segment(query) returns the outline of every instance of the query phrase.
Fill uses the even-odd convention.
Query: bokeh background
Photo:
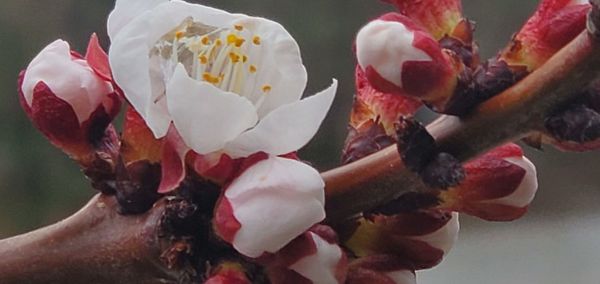
[[[420,274],[421,283],[516,283],[600,283],[600,183],[600,157],[598,152],[583,154],[564,154],[547,148],[545,152],[528,151],[528,156],[537,164],[540,175],[540,191],[528,215],[517,222],[503,224],[486,222],[464,217],[459,243],[444,263],[437,268]],[[19,106],[16,89],[16,76],[45,45],[58,38],[68,40],[76,50],[84,51],[89,34],[98,32],[104,45],[108,45],[104,20],[114,5],[113,0],[2,0],[0,9],[0,238],[22,233],[64,218],[79,208],[94,194],[75,164],[54,148],[32,127]],[[341,86],[333,109],[319,134],[311,144],[302,151],[303,157],[323,170],[336,166],[346,133],[346,123],[352,100],[354,59],[351,48],[355,32],[367,21],[392,8],[376,0],[306,0],[302,1],[280,0],[209,0],[200,2],[229,10],[267,17],[282,23],[299,42],[309,74],[308,95],[329,85],[332,77],[339,79]],[[493,56],[509,39],[535,7],[537,0],[463,0],[466,14],[477,23],[477,36],[484,57]]]

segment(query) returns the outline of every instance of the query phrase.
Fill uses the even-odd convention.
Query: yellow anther
[[[185,32],[183,31],[179,31],[175,33],[176,40],[177,39],[181,39],[183,36],[184,38]]]
[[[234,63],[236,63],[240,62],[241,56],[238,54],[234,52],[230,52],[229,55],[230,60]]]
[[[240,47],[244,44],[245,40],[246,39],[236,36],[238,35],[233,34],[229,34],[227,37],[227,43],[231,45],[232,44],[236,46],[236,47]]]
[[[245,63],[248,61],[248,56],[244,55],[242,57],[242,62]]]
[[[223,44],[221,39],[216,39],[215,44],[217,46],[221,46]]]
[[[200,57],[199,55],[199,60],[202,64],[206,64],[208,63],[208,59],[205,55],[201,55]]]
[[[262,88],[263,92],[266,93],[270,92],[272,90],[272,86],[270,85],[264,85]]]
[[[214,76],[211,74],[207,72],[206,72],[204,73],[203,74],[203,79],[208,82],[212,84],[218,84],[221,80],[221,78]]]
[[[234,25],[234,28],[239,31],[243,31],[244,27],[241,25]]]
[[[259,36],[254,36],[253,39],[253,43],[256,45],[260,45],[261,43],[261,37]]]
[[[205,45],[209,45],[211,43],[209,38],[206,36],[204,36],[203,38],[202,36],[201,43]]]
[[[257,71],[257,67],[254,65],[250,65],[249,70],[250,73],[256,73]]]

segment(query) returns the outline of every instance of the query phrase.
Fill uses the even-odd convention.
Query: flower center
[[[164,36],[154,47],[151,52],[151,59],[158,58],[163,77],[168,80],[178,63],[182,63],[188,72],[189,76],[199,81],[205,81],[224,91],[231,92],[246,97],[258,107],[262,104],[266,96],[272,89],[271,85],[265,84],[258,86],[256,77],[260,70],[256,60],[263,43],[260,36],[254,34],[242,25],[235,25],[231,27],[221,28],[211,27],[194,21],[189,17],[178,27]]]

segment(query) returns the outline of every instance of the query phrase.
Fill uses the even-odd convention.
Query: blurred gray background
[[[600,283],[600,216],[597,204],[600,200],[600,161],[598,152],[583,154],[563,154],[547,148],[546,152],[528,151],[528,156],[537,164],[540,175],[540,190],[528,216],[516,222],[503,224],[484,222],[467,217],[463,218],[460,242],[446,261],[436,269],[420,273],[421,283]],[[16,89],[16,75],[45,45],[58,38],[69,41],[75,49],[84,52],[90,33],[99,32],[104,47],[108,45],[105,29],[105,19],[113,5],[113,0],[2,0],[0,11],[0,158],[0,238],[22,233],[64,218],[79,208],[94,194],[74,163],[53,147],[32,127],[19,106]],[[199,2],[233,11],[267,17],[282,23],[299,42],[309,74],[308,95],[329,86],[332,77],[339,79],[341,86],[333,109],[318,136],[302,151],[303,157],[323,170],[336,166],[346,133],[346,124],[352,101],[354,60],[351,47],[355,33],[368,20],[392,8],[376,0],[306,0],[302,1],[280,0],[212,0]],[[464,0],[467,16],[477,22],[477,37],[484,57],[491,57],[505,44],[536,6],[536,0]]]

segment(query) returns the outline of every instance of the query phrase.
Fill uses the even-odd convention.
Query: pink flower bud
[[[475,160],[465,164],[466,179],[457,187],[441,193],[440,198],[442,202],[440,208],[457,211],[492,221],[510,221],[519,218],[525,214],[536,193],[538,186],[535,166],[524,156],[520,147],[514,144],[509,144],[498,148]]]
[[[396,257],[392,255],[376,255],[358,259],[352,262],[349,267],[348,275],[346,284],[363,284],[367,283],[390,284],[417,284],[415,272],[411,269],[409,265],[401,261]]]
[[[292,284],[299,283],[332,284],[345,283],[347,268],[347,259],[345,254],[338,244],[336,233],[329,227],[318,225],[292,241],[284,248],[275,254],[263,259],[266,264],[268,273],[271,283],[278,284]]]
[[[405,16],[395,13],[389,13],[369,23],[359,31],[356,40],[356,53],[359,65],[364,71],[369,82],[380,92],[417,97],[438,110],[442,110],[454,92],[457,82],[458,71],[464,68],[455,55],[444,52],[437,41],[410,19]]]
[[[542,0],[534,14],[514,37],[510,46],[504,50],[501,56],[509,65],[518,66],[526,66],[529,71],[533,71],[544,63],[559,50],[571,41],[586,28],[586,17],[591,7],[588,1],[584,0]]]
[[[90,41],[86,58],[72,51],[68,43],[61,40],[57,40],[46,47],[34,58],[25,71],[21,73],[19,80],[19,90],[21,103],[28,116],[39,130],[54,144],[76,159],[81,161],[89,158],[93,148],[93,143],[103,137],[106,128],[117,114],[119,110],[121,102],[112,85],[108,65],[108,60],[106,55],[99,45],[95,34]]]
[[[276,253],[291,241],[311,227],[325,218],[324,205],[324,182],[317,171],[304,163],[290,159],[263,154],[252,161],[245,161],[246,165],[242,165],[239,176],[227,185],[215,211],[215,217],[213,224],[216,232],[224,240],[231,243],[237,251],[246,256],[256,258],[266,253]]]
[[[390,216],[377,215],[370,218],[361,220],[357,229],[352,237],[346,243],[347,247],[358,257],[365,257],[379,255],[393,255],[401,262],[409,264],[415,269],[423,269],[430,268],[438,264],[449,251],[457,240],[459,228],[458,213],[428,212],[409,213]]]
[[[445,36],[450,36],[457,37],[467,43],[471,42],[471,32],[469,26],[467,30],[463,30],[465,24],[468,25],[467,20],[463,18],[461,0],[382,0],[396,6],[400,12],[410,18],[421,26],[431,34],[435,39],[439,40]]]

